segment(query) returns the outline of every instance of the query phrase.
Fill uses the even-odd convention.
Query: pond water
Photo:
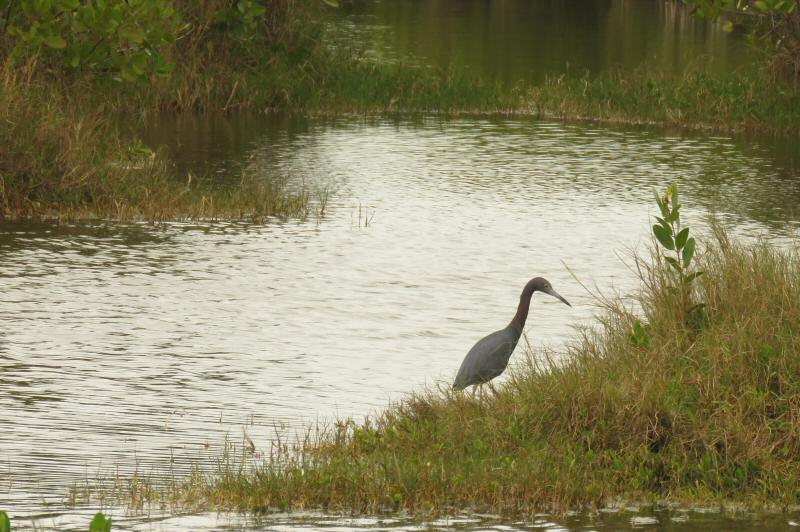
[[[558,346],[572,336],[572,325],[589,322],[595,309],[578,281],[608,290],[632,290],[637,283],[619,255],[648,241],[652,187],[679,182],[688,221],[696,227],[706,213],[715,212],[740,235],[762,235],[779,241],[797,234],[800,190],[794,149],[756,140],[520,120],[436,118],[314,121],[291,116],[260,118],[188,119],[159,123],[147,137],[154,145],[168,139],[179,166],[235,179],[242,166],[266,179],[278,178],[328,194],[325,216],[252,225],[231,223],[0,225],[0,412],[0,505],[21,520],[52,512],[68,524],[81,514],[65,512],[63,497],[70,486],[117,473],[186,472],[193,462],[218,455],[226,437],[239,442],[245,430],[263,454],[277,431],[290,435],[318,421],[367,415],[410,392],[451,381],[465,353],[477,338],[509,322],[524,282],[534,275],[545,275],[573,305],[571,309],[550,298],[535,296],[527,331],[530,344]],[[125,526],[157,526],[141,518]]]
[[[85,529],[94,508],[70,508],[65,493],[98,477],[172,471],[178,476],[218,455],[227,438],[240,442],[245,431],[263,454],[277,433],[292,435],[314,423],[368,415],[411,392],[451,382],[463,356],[476,339],[506,324],[513,314],[522,285],[532,276],[545,275],[573,307],[536,295],[527,329],[529,343],[557,347],[570,338],[575,324],[590,323],[595,309],[579,282],[625,293],[637,283],[620,256],[649,242],[651,188],[679,182],[688,222],[697,228],[706,214],[715,213],[741,237],[762,236],[779,242],[797,236],[800,196],[796,142],[492,118],[447,120],[438,118],[320,119],[276,115],[163,118],[146,132],[147,143],[168,150],[179,170],[235,181],[242,170],[312,190],[316,201],[327,200],[324,215],[265,223],[71,224],[0,223],[0,508],[12,514],[15,528]],[[745,52],[742,43],[714,25],[696,23],[674,2],[609,1],[401,1],[354,2],[340,13],[339,29],[385,60],[461,65],[500,80],[535,79],[570,68],[592,71],[650,63],[671,72],[701,60],[710,69],[735,69]],[[338,530],[351,529],[436,530],[615,530],[645,527],[668,530],[716,527],[721,530],[795,526],[788,516],[727,519],[695,511],[607,513],[553,520],[543,515],[522,523],[479,515],[425,523],[396,517],[355,520],[334,516],[292,515],[252,521],[240,515],[130,516],[112,507],[116,530]]]
[[[547,75],[597,73],[613,68],[631,69],[642,65],[668,73],[679,74],[689,67],[724,73],[747,66],[752,52],[741,35],[725,33],[722,22],[712,24],[696,20],[681,1],[629,0],[355,0],[343,3],[343,9],[330,10],[335,19],[334,30],[346,37],[345,42],[353,43],[381,61],[431,65],[436,67],[466,69],[481,77],[509,83],[521,80],[539,81]]]

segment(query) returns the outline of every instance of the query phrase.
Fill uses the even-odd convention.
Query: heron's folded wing
[[[456,386],[464,387],[484,382],[499,375],[505,368],[511,353],[516,345],[517,338],[506,329],[495,332],[478,341],[470,350],[462,363],[455,381]]]

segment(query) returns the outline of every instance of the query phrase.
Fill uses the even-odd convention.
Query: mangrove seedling
[[[661,215],[655,217],[658,223],[652,226],[653,233],[663,250],[663,257],[675,277],[674,289],[680,291],[687,317],[691,321],[696,321],[695,318],[702,318],[703,303],[691,304],[692,282],[705,272],[691,268],[695,253],[696,245],[695,239],[689,236],[689,227],[681,227],[679,194],[677,183],[670,184],[662,198],[654,188],[653,193]]]

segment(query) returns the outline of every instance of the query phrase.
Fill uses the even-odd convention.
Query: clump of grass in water
[[[97,512],[90,523],[89,528],[89,532],[111,532],[112,520],[108,518],[101,512]],[[0,532],[11,532],[11,522],[6,512],[0,510]]]
[[[775,249],[763,242],[745,246],[730,240],[722,228],[714,227],[712,239],[687,265],[707,273],[690,280],[692,303],[704,302],[704,320],[687,320],[687,293],[676,286],[676,271],[657,249],[650,257],[635,259],[642,286],[636,297],[642,311],[635,316],[623,300],[602,299],[603,312],[597,329],[585,330],[563,353],[541,352],[493,394],[452,393],[447,387],[416,394],[362,423],[346,421],[293,443],[279,442],[268,459],[254,463],[244,455],[226,455],[212,474],[197,474],[158,496],[172,504],[201,508],[254,510],[318,508],[359,512],[405,510],[420,514],[438,514],[464,509],[514,514],[597,506],[622,498],[649,501],[667,500],[692,504],[735,502],[761,507],[790,505],[800,503],[800,356],[800,248]]]

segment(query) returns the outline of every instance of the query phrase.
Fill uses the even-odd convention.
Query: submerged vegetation
[[[340,422],[326,431],[309,432],[305,438],[275,442],[267,459],[255,460],[244,447],[240,455],[231,447],[209,475],[200,472],[163,490],[140,478],[117,487],[134,507],[151,503],[193,508],[259,511],[318,508],[364,512],[403,510],[421,514],[438,514],[465,509],[513,514],[601,506],[619,500],[686,502],[693,504],[733,502],[758,507],[784,507],[800,503],[800,278],[800,248],[780,250],[763,243],[743,244],[731,241],[723,229],[714,226],[705,246],[695,254],[695,241],[681,225],[677,189],[671,188],[663,199],[658,196],[660,214],[651,256],[633,259],[642,284],[633,301],[597,296],[602,310],[597,327],[581,330],[578,338],[562,352],[538,352],[502,386],[473,393],[452,392],[447,385],[406,398],[370,420]]]

